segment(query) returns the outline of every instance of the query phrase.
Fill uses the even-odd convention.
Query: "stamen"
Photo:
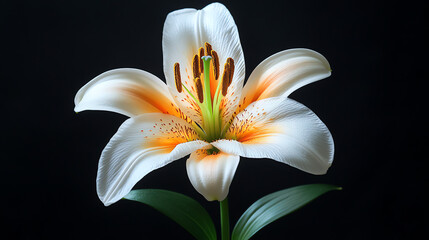
[[[219,76],[219,59],[217,54],[213,49],[211,52],[211,57],[212,55],[213,59],[212,63],[213,69],[215,80],[218,80]]]
[[[174,66],[174,75],[176,88],[179,93],[183,92],[182,91],[182,85],[181,80],[180,67],[179,63],[175,63]]]
[[[229,64],[229,71],[230,77],[229,75],[229,80],[228,87],[231,83],[233,78],[235,67],[234,60],[232,58],[228,58],[227,60],[227,64]]]
[[[193,77],[195,78],[200,77],[200,72],[199,63],[200,61],[198,55],[194,55],[192,62],[193,72]]]
[[[204,71],[204,66],[202,58],[204,55],[204,48],[200,47],[199,50],[199,61],[200,59],[199,63],[200,73],[203,73]]]
[[[229,87],[230,83],[229,76],[230,78],[230,72],[229,74],[230,68],[228,63],[225,63],[224,67],[224,71],[222,77],[222,95],[225,96],[226,96],[228,87]]]
[[[202,85],[201,80],[198,76],[195,80],[195,82],[198,98],[201,104],[204,100],[203,89]]]
[[[205,46],[206,54],[207,56],[211,56],[212,47],[209,43],[205,42]]]

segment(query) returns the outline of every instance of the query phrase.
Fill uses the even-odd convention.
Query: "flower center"
[[[202,125],[200,127],[203,132],[199,131],[201,138],[209,142],[219,139],[224,138],[225,132],[222,125],[221,106],[222,99],[227,95],[228,89],[232,82],[234,71],[234,60],[231,58],[227,58],[220,81],[219,82],[220,73],[219,58],[217,52],[213,50],[211,45],[209,43],[205,43],[205,48],[200,48],[197,54],[194,55],[192,61],[192,74],[194,86],[193,90],[194,94],[182,83],[181,79],[179,62],[174,64],[174,72],[176,88],[179,93],[180,93],[185,89],[199,107],[201,111],[202,119]]]

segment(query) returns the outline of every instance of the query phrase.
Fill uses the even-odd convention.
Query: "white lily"
[[[236,25],[228,10],[222,4],[213,3],[201,10],[183,9],[168,14],[163,31],[163,49],[164,69],[167,85],[153,74],[137,69],[115,69],[99,75],[80,89],[75,98],[75,111],[92,110],[105,110],[123,114],[131,118],[124,122],[103,151],[100,159],[97,180],[97,193],[102,202],[107,206],[119,200],[126,195],[139,180],[152,171],[190,154],[186,164],[188,176],[194,188],[208,200],[224,200],[227,195],[241,156],[253,158],[268,158],[284,163],[313,174],[324,174],[332,163],[334,151],[333,139],[328,129],[312,111],[300,103],[287,98],[290,93],[302,86],[327,77],[331,74],[329,62],[319,53],[306,49],[293,49],[280,52],[266,59],[253,71],[244,87],[245,69],[244,57]]]

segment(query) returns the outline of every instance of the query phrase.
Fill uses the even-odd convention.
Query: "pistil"
[[[213,109],[210,85],[211,87],[210,80],[210,63],[213,57],[209,56],[203,56],[202,59],[203,59],[204,69],[204,101],[203,105],[208,109],[208,114],[207,118],[204,119],[205,125],[206,123],[207,130],[209,133],[210,140],[216,139],[217,137],[217,133],[214,122],[217,119],[214,119],[214,111],[218,111],[218,109]],[[206,49],[208,48],[206,43]]]
[[[212,58],[211,56],[203,56],[202,59],[203,59],[204,69],[204,100],[208,108],[210,113],[213,114],[212,104],[210,86],[210,62]]]

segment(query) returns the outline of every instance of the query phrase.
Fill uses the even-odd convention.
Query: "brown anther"
[[[204,66],[202,58],[204,55],[205,57],[204,52],[204,48],[200,47],[199,50],[199,63],[200,73],[203,73],[204,71]]]
[[[235,67],[234,60],[232,58],[228,58],[227,60],[227,64],[229,64],[229,82],[228,87],[231,83],[233,78]]]
[[[212,47],[209,43],[205,42],[206,57],[207,56],[211,56]]]
[[[224,71],[222,77],[222,95],[225,96],[226,96],[228,87],[229,87],[230,83],[229,76],[230,78],[229,68],[229,64],[227,63],[225,63],[224,67]]]
[[[179,93],[183,92],[182,91],[182,85],[181,80],[180,67],[179,63],[175,63],[174,66],[174,75],[176,88]]]
[[[203,89],[201,80],[198,76],[195,80],[195,82],[197,93],[198,98],[201,104],[202,102],[203,104],[204,98],[203,93]]]
[[[198,55],[194,55],[192,62],[193,72],[193,77],[196,78],[200,76],[200,70],[199,66],[200,60],[199,62],[199,57]]]
[[[215,80],[218,80],[219,76],[219,59],[217,53],[213,50],[211,51],[212,61],[211,61],[214,74]]]

